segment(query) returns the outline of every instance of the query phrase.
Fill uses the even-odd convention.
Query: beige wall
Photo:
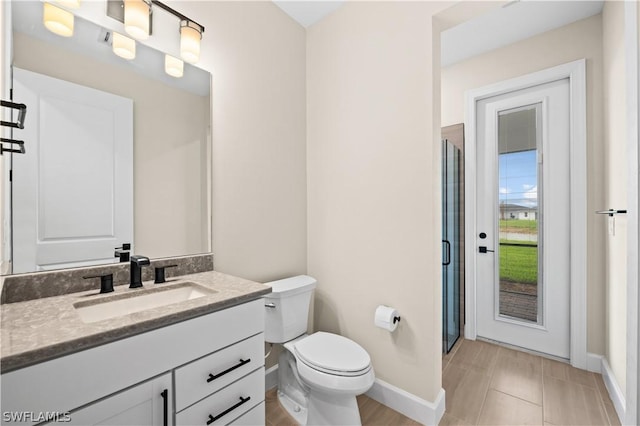
[[[569,25],[446,67],[442,71],[442,126],[464,122],[464,91],[476,88],[506,79],[523,75],[583,58],[587,58],[587,152],[588,188],[587,211],[591,212],[604,208],[604,173],[602,160],[604,152],[602,140],[602,21],[600,14]],[[605,354],[605,276],[604,247],[605,229],[602,218],[593,214],[587,214],[587,255],[589,260],[587,276],[588,353]]]
[[[308,185],[308,273],[318,279],[315,301],[315,329],[341,333],[357,342],[369,352],[378,378],[428,401],[434,400],[441,385],[441,290],[439,120],[434,121],[433,99],[439,99],[432,85],[432,42],[439,46],[439,40],[432,40],[432,15],[449,5],[442,3],[411,2],[350,2],[307,30],[307,149]],[[399,309],[403,321],[393,334],[373,326],[374,311],[380,303]]]
[[[213,251],[216,270],[260,281],[266,281],[306,272],[306,135],[305,78],[305,30],[271,2],[221,2],[171,1],[170,5],[205,26],[200,66],[213,73],[212,139],[213,143]]]
[[[627,209],[627,161],[626,86],[624,27],[624,2],[606,2],[602,14],[603,26],[603,54],[604,64],[603,68],[604,98],[604,145],[605,183],[605,208]],[[613,219],[602,217],[600,226],[607,228],[607,222],[615,222],[615,235],[607,234],[606,241],[606,327],[607,331],[606,348],[606,356],[622,392],[626,392],[626,335],[627,237],[627,215],[619,215]]]
[[[176,89],[123,68],[105,63],[52,45],[20,33],[14,33],[14,66],[133,99],[134,103],[134,232],[135,253],[153,257],[160,257],[207,252],[209,243],[207,217],[208,203],[206,190],[207,166],[206,162],[209,98],[200,96]]]

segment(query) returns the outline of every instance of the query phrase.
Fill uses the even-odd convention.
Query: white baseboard
[[[590,353],[587,353],[587,370],[591,372],[602,374],[602,365],[604,357],[602,355]]]
[[[276,364],[265,371],[265,391],[268,391],[272,389],[277,387],[278,381],[278,364]]]
[[[605,385],[612,401],[621,424],[624,424],[626,405],[626,403],[624,395],[607,360],[603,356],[602,361],[602,374]]]
[[[379,379],[376,379],[373,386],[366,394],[366,395],[384,405],[410,418],[415,421],[425,425],[437,425],[444,414],[445,408],[445,391],[441,388],[434,402],[427,401]]]

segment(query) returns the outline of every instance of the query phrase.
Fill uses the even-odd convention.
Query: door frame
[[[624,41],[625,45],[626,83],[627,90],[626,109],[628,169],[627,208],[628,212],[627,245],[627,329],[626,394],[622,401],[618,398],[613,398],[616,410],[623,424],[638,424],[640,401],[640,381],[637,376],[640,369],[640,317],[638,313],[640,306],[640,292],[638,286],[640,271],[637,263],[640,250],[640,227],[638,211],[639,201],[638,193],[640,186],[640,177],[638,171],[640,160],[640,152],[638,145],[640,138],[640,118],[639,114],[640,100],[640,85],[638,81],[640,76],[639,33],[639,14],[637,2],[626,1],[624,7],[625,30]]]
[[[477,336],[476,297],[476,248],[477,244],[476,213],[476,190],[475,186],[476,166],[476,105],[479,100],[566,78],[569,78],[570,96],[570,205],[571,215],[570,244],[571,250],[570,279],[570,363],[575,367],[587,370],[587,314],[586,310],[587,296],[587,201],[586,94],[586,60],[582,59],[572,62],[471,90],[465,92],[465,225],[466,229],[465,254],[465,305],[466,313],[465,338],[475,340]]]

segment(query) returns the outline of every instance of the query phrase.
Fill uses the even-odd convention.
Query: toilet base
[[[288,414],[294,419],[297,424],[302,425],[307,425],[307,408],[295,401],[286,394],[279,390],[277,394],[278,401]]]
[[[312,390],[309,396],[308,402],[307,425],[361,425],[361,420],[357,400],[355,396],[333,395]]]
[[[284,350],[279,356],[278,379],[278,390],[277,392],[278,400],[287,413],[300,425],[307,425],[307,403],[309,391],[307,387],[303,385],[297,376],[296,365],[295,359],[288,350]]]

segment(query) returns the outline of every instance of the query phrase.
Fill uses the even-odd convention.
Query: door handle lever
[[[446,253],[446,261],[443,261],[442,265],[445,266],[446,266],[450,265],[451,261],[451,245],[449,241],[447,240],[442,240],[442,243],[446,244],[446,251],[443,253]]]
[[[485,246],[479,246],[479,253],[483,253],[492,252],[493,254],[494,250],[487,249],[487,247]]]

